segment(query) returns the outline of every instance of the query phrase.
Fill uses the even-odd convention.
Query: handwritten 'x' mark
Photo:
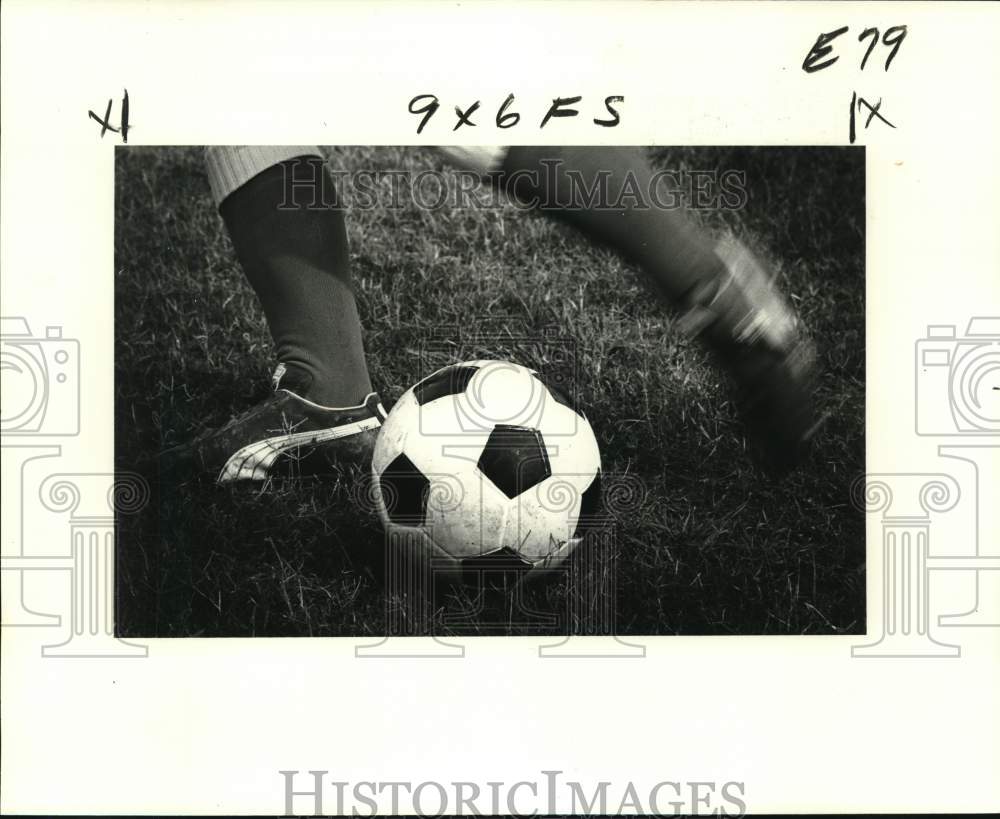
[[[127,143],[127,138],[129,126],[129,101],[127,89],[126,88],[122,101],[121,123],[119,128],[114,127],[109,123],[113,102],[113,100],[109,98],[105,114],[103,119],[96,114],[91,110],[88,111],[89,118],[93,119],[102,126],[100,136],[103,138],[106,132],[109,130],[115,133],[120,133],[122,137],[122,141]]]
[[[855,142],[856,135],[855,130],[855,110],[860,111],[863,105],[868,108],[869,113],[864,125],[866,130],[872,121],[876,117],[894,130],[896,126],[880,113],[882,102],[882,97],[873,105],[864,98],[858,98],[857,93],[855,91],[852,95],[850,118],[850,126],[849,133],[851,145]]]

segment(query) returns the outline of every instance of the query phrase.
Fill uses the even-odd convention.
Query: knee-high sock
[[[646,272],[669,300],[679,304],[698,286],[715,280],[726,269],[714,251],[712,240],[681,211],[650,207],[593,208],[573,204],[557,209],[552,207],[572,189],[569,174],[577,174],[588,187],[603,176],[612,201],[617,199],[630,177],[644,192],[648,191],[654,171],[640,148],[516,146],[508,150],[503,165],[503,174],[513,183],[514,193],[523,199],[540,201],[545,212],[576,227],[593,239],[611,246]],[[559,164],[543,164],[543,160],[558,160]]]
[[[334,184],[323,168],[321,156],[316,155],[275,163],[253,176],[223,198],[219,209],[230,233],[240,262],[261,302],[276,346],[277,358],[286,368],[280,385],[326,407],[359,405],[372,389],[363,351],[361,327],[351,283],[348,247],[343,211],[335,207]],[[288,174],[295,174],[296,184],[290,189]]]

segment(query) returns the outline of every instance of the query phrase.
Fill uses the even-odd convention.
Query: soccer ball
[[[386,532],[403,536],[400,541],[417,545],[443,575],[464,575],[468,570],[515,569],[538,575],[557,566],[581,543],[588,522],[597,514],[600,498],[600,454],[592,428],[584,415],[576,410],[562,391],[535,371],[509,362],[480,360],[451,365],[435,372],[407,391],[391,410],[378,435],[373,456],[376,507]]]

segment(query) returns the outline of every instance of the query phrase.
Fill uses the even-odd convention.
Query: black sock
[[[715,281],[725,267],[714,251],[710,238],[681,211],[655,207],[594,207],[572,202],[569,195],[573,188],[569,174],[575,174],[588,188],[604,176],[609,202],[615,203],[627,185],[637,184],[644,193],[649,189],[654,172],[641,148],[516,146],[509,149],[503,167],[501,183],[513,185],[513,193],[523,200],[538,202],[544,212],[576,227],[593,239],[610,246],[644,271],[670,301],[681,306],[694,288]]]
[[[307,399],[324,406],[352,406],[361,403],[371,389],[362,342],[361,328],[351,282],[347,237],[343,212],[335,206],[334,186],[319,157],[308,157],[277,164],[252,178],[223,201],[220,210],[245,273],[261,301],[276,348],[278,360],[286,366],[287,376],[281,383]],[[295,172],[295,190],[286,184],[286,174]],[[302,179],[312,179],[315,197]]]

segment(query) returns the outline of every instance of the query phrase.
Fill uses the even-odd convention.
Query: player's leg
[[[724,267],[709,237],[699,230],[679,211],[657,211],[653,208],[628,208],[594,207],[572,202],[569,195],[574,189],[569,176],[574,173],[587,188],[604,177],[609,201],[617,198],[629,176],[645,191],[654,172],[639,149],[594,147],[464,146],[438,149],[454,164],[489,177],[523,200],[537,204],[546,214],[569,222],[592,238],[610,245],[647,272],[670,300],[680,302],[697,283],[715,278]]]
[[[274,395],[226,425],[171,453],[193,459],[195,468],[215,473],[220,481],[253,480],[369,457],[376,431],[384,414],[371,386],[364,355],[360,323],[351,284],[349,257],[343,211],[337,205],[335,187],[316,148],[290,147],[209,147],[205,154],[212,191],[242,267],[261,302],[275,344],[278,361],[273,380]]]
[[[668,299],[684,311],[682,326],[699,335],[733,375],[740,389],[745,416],[767,458],[780,467],[794,461],[815,428],[811,378],[814,357],[811,348],[798,331],[798,323],[790,307],[773,287],[766,272],[743,247],[731,239],[719,246],[679,209],[628,206],[617,208],[582,206],[570,200],[567,207],[542,210],[570,223],[594,239],[611,246],[647,273]],[[655,175],[642,149],[595,147],[511,147],[504,157],[503,172],[509,178],[522,180],[516,183],[516,195],[554,205],[570,190],[570,173],[591,185],[604,174],[613,203],[626,184],[638,183],[639,191],[648,191]]]
[[[275,344],[278,363],[283,366],[283,382],[294,385],[299,394],[323,406],[345,406],[358,404],[372,391],[363,349],[361,328],[351,282],[350,264],[344,214],[338,206],[336,189],[316,148],[209,147],[205,153],[212,190],[246,276],[260,299]]]
[[[741,391],[744,413],[766,458],[777,467],[787,466],[797,458],[816,427],[812,396],[814,356],[810,343],[802,336],[794,312],[773,286],[767,272],[739,242],[729,238],[717,244],[681,210],[632,205],[609,207],[630,184],[645,193],[653,183],[654,171],[641,149],[598,147],[512,147],[508,149],[441,149],[454,162],[490,175],[522,200],[538,203],[543,212],[573,225],[591,238],[612,247],[647,273],[665,297],[684,312],[680,327],[700,336],[734,377]],[[602,206],[572,201],[572,174],[588,188],[603,178],[609,201]]]

